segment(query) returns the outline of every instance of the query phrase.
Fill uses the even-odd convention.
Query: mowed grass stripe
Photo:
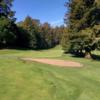
[[[63,55],[61,50],[57,46],[57,48],[49,50],[39,51],[20,51],[15,50],[12,54],[10,50],[2,51],[0,51],[0,53],[4,53],[0,55],[1,56],[5,55],[5,53],[3,52],[8,52],[7,56],[8,55],[9,55],[13,58],[6,58],[8,57],[0,58],[0,100],[100,100],[100,66],[99,68],[100,63],[99,61],[95,61],[87,60],[80,58],[74,58],[69,55]],[[62,59],[69,60],[78,61],[85,65],[83,68],[61,68],[51,65],[42,64],[34,62],[26,62],[20,61],[19,57],[27,57],[40,58],[46,58],[46,57],[55,59]],[[12,57],[16,55],[16,59]],[[55,53],[56,49],[57,51],[55,55]]]

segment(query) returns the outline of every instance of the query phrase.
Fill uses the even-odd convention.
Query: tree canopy
[[[0,48],[11,47],[15,47],[37,49],[46,49],[51,48],[57,45],[57,44],[61,44],[65,53],[71,53],[80,56],[84,56],[88,58],[92,57],[91,56],[91,51],[96,49],[100,50],[100,1],[98,0],[69,0],[67,3],[66,1],[65,7],[68,9],[64,19],[66,26],[54,27],[53,27],[47,22],[41,23],[41,21],[37,19],[35,19],[30,16],[26,16],[24,20],[20,22],[16,23],[16,19],[14,16],[15,12],[11,9],[13,1],[14,0],[0,0]]]
[[[15,28],[16,30],[15,26],[17,26],[15,24],[14,11],[11,10],[12,4],[13,1],[11,0],[0,0],[0,47],[5,46],[3,47],[7,46],[11,46],[15,43],[16,35],[15,35],[16,33]]]
[[[68,38],[64,39],[67,40],[62,43],[65,44],[64,47],[65,52],[69,52],[73,53],[77,55],[83,55],[83,52],[85,52],[85,57],[90,57],[91,53],[91,51],[96,49],[97,47],[98,49],[99,44],[100,30],[100,7],[96,1],[94,0],[69,0],[69,2],[67,2],[65,6],[68,7],[68,12],[65,16],[65,22],[68,26],[68,30],[67,35],[68,33]],[[71,46],[68,46],[69,45]]]
[[[40,49],[45,49],[53,47],[59,43],[60,43],[61,37],[61,31],[60,27],[56,28],[52,27],[49,23],[45,22],[46,23],[41,23],[40,20],[32,18],[31,16],[26,16],[24,20],[20,22],[16,23],[16,18],[14,18],[15,11],[14,13],[14,10],[13,12],[11,8],[12,6],[13,0],[0,0],[0,48],[7,48],[5,47],[10,48],[8,47],[12,48],[17,47],[23,48]]]

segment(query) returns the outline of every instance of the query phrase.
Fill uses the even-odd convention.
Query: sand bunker
[[[30,58],[21,58],[24,60],[29,61],[33,61],[46,64],[54,65],[62,67],[82,67],[83,65],[77,62],[69,61],[64,60],[50,59],[46,59],[40,58],[42,59],[38,58],[36,59]]]

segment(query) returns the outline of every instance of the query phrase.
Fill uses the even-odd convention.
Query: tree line
[[[65,53],[69,53],[73,54],[77,56],[82,56],[87,58],[91,58],[92,57],[91,52],[92,51],[97,49],[100,50],[100,1],[98,0],[67,0],[67,2],[65,4],[66,9],[67,7],[67,11],[64,18],[64,21],[66,25],[66,27],[64,26],[56,27],[52,27],[48,22],[42,23],[41,24],[40,20],[32,18],[31,16],[26,16],[26,17],[23,21],[16,23],[16,18],[14,18],[14,16],[15,12],[11,10],[13,0],[0,0],[0,48],[6,48],[10,47],[17,48],[15,47],[22,48],[41,49],[46,49],[51,48],[59,44],[61,44],[63,49]]]
[[[30,16],[26,16],[26,17],[23,21],[19,22],[16,23],[16,18],[14,18],[15,12],[11,10],[12,5],[13,1],[14,0],[0,0],[0,48],[21,48],[38,49],[46,49],[51,48],[55,46],[60,43],[61,39],[61,34],[62,36],[63,31],[65,28],[64,26],[56,27],[52,27],[48,22],[42,23],[38,19],[34,19]]]
[[[30,16],[27,16],[24,21],[17,23],[17,24],[19,31],[20,32],[16,32],[20,34],[18,35],[20,35],[17,42],[17,44],[18,42],[21,47],[24,46],[29,48],[38,49],[46,49],[51,48],[59,44],[61,40],[61,34],[62,34],[65,27],[63,26],[57,27],[53,27],[47,22],[46,22],[42,24],[41,25],[40,20],[31,18]]]

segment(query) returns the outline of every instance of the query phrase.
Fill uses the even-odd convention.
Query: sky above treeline
[[[47,22],[50,23],[50,24],[55,26],[58,25],[62,25],[64,23],[64,19],[63,21],[65,13],[67,10],[65,6],[64,5],[67,0],[14,0],[13,6],[13,10],[16,11],[15,17],[17,18],[17,22],[22,21],[26,18],[25,17],[29,15],[30,16],[34,19],[38,19],[42,22],[41,23]]]

